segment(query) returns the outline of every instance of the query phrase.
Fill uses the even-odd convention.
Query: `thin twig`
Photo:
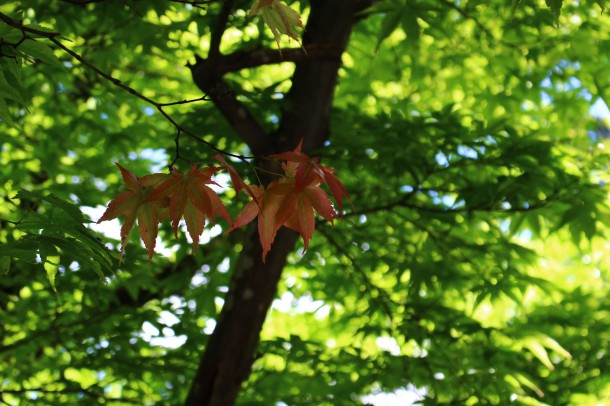
[[[181,131],[179,128],[174,139],[175,145],[175,155],[173,159],[170,163],[168,167],[171,173],[176,160],[177,161],[179,157],[179,143],[180,139]]]
[[[205,95],[203,96],[195,99],[185,100],[167,103],[158,103],[159,106],[164,107],[177,105],[188,104],[200,101],[212,101]]]
[[[484,212],[503,213],[526,212],[533,211],[542,208],[555,201],[556,194],[546,199],[529,204],[528,207],[520,207],[498,208],[489,206],[465,207],[453,208],[449,207],[425,205],[419,205],[407,202],[413,194],[411,191],[410,193],[392,202],[373,207],[361,209],[357,212],[349,212],[342,215],[342,217],[348,217],[366,214],[389,211],[399,207],[407,208],[419,211],[441,214],[456,214],[463,213]]]
[[[206,145],[217,152],[227,156],[230,156],[242,160],[251,159],[254,157],[248,157],[238,154],[234,154],[220,148],[196,135],[179,124],[162,108],[168,106],[203,100],[207,100],[206,96],[196,99],[170,103],[160,103],[140,93],[131,87],[123,83],[118,79],[103,71],[80,55],[64,45],[57,39],[58,33],[50,33],[24,26],[21,22],[14,20],[0,12],[0,19],[9,25],[22,31],[32,33],[46,38],[83,65],[111,83],[136,97],[153,106],[181,133],[187,134],[190,137]]]

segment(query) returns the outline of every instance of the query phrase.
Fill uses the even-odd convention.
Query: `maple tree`
[[[608,202],[610,21],[605,1],[355,0],[26,0],[0,3],[0,286],[0,404],[216,405],[471,404],[608,404],[609,259],[606,255],[610,215]]]

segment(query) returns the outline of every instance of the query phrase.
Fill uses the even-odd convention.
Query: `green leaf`
[[[563,0],[545,0],[546,4],[550,9],[551,11],[556,25],[559,26],[559,19],[563,2]]]
[[[87,270],[92,270],[101,277],[104,277],[107,273],[112,273],[112,269],[109,269],[106,263],[98,261],[100,258],[89,250],[77,240],[73,238],[68,238],[53,236],[40,235],[41,246],[49,244],[60,249],[62,251],[59,255],[68,255],[72,256]]]
[[[253,3],[249,15],[261,14],[265,22],[272,32],[279,47],[281,34],[289,36],[299,42],[299,37],[297,33],[297,28],[302,28],[300,16],[296,11],[278,0],[259,0]]]
[[[605,6],[606,0],[596,0],[596,4],[598,4],[601,9],[602,13],[605,11]]]
[[[403,29],[407,35],[407,39],[412,45],[416,46],[418,45],[421,33],[421,28],[418,21],[416,11],[415,9],[411,8],[407,12],[403,13],[401,24]]]
[[[545,346],[546,347],[558,353],[562,356],[567,359],[572,359],[572,358],[571,354],[560,345],[557,341],[552,338],[548,336],[542,335],[541,337],[541,341]]]
[[[0,68],[5,71],[6,78],[8,83],[16,82],[12,85],[21,92],[24,92],[22,78],[22,68],[21,59],[20,57],[16,59],[9,59],[3,60],[5,61],[0,60]]]
[[[48,203],[53,207],[62,211],[68,215],[69,219],[75,223],[80,224],[84,223],[88,221],[77,206],[73,203],[56,197],[55,195],[51,194],[44,195],[39,193],[21,189],[15,196],[14,198],[38,201],[42,200]]]
[[[1,38],[6,42],[11,43],[15,43],[19,41],[23,36],[22,32],[19,30],[15,28],[5,24],[1,25],[0,26],[0,38]]]
[[[554,366],[551,361],[546,350],[542,344],[535,338],[529,338],[525,340],[524,345],[527,349],[529,349],[531,353],[543,363],[548,369],[553,370]]]
[[[31,236],[27,236],[16,241],[5,244],[0,244],[0,256],[6,257],[10,257],[24,261],[32,264],[36,263],[36,259],[39,243],[36,239]]]
[[[565,358],[570,359],[572,358],[570,353],[563,348],[557,341],[546,335],[541,333],[536,333],[536,334],[526,337],[523,341],[524,346],[531,351],[533,355],[537,358],[549,369],[553,370],[554,366],[550,359],[546,347],[558,353]]]
[[[527,377],[523,374],[517,373],[513,373],[514,376],[520,384],[526,387],[535,392],[537,396],[542,397],[544,397],[544,393],[531,379]]]
[[[521,2],[521,0],[513,0],[512,3],[512,12],[514,13],[517,8]]]
[[[5,122],[10,126],[16,127],[16,124],[11,116],[8,106],[5,99],[2,97],[0,97],[0,119]]]
[[[5,98],[9,98],[25,106],[25,101],[21,95],[19,90],[9,84],[6,79],[2,70],[0,70],[0,91]]]
[[[12,259],[8,256],[0,256],[0,274],[8,274],[10,270],[11,260]]]
[[[59,256],[55,256],[50,258],[43,262],[43,267],[46,272],[47,278],[54,292],[58,293],[57,292],[55,281],[56,276],[58,271],[58,267],[57,263],[59,260]]]
[[[72,203],[58,198],[52,194],[44,195],[34,192],[22,190],[14,197],[31,201],[44,202],[46,210],[42,213],[30,213],[15,225],[15,229],[26,231],[31,234],[27,238],[33,239],[39,243],[39,255],[44,263],[49,256],[73,257],[102,276],[113,273],[116,263],[116,259],[93,232],[82,225],[86,220],[79,208]],[[61,253],[57,253],[57,248],[62,249]]]
[[[382,21],[380,30],[378,34],[377,43],[375,49],[377,52],[382,42],[394,32],[401,22],[404,11],[404,9],[400,8],[395,11],[391,11],[385,14]]]
[[[19,46],[19,50],[30,56],[49,64],[63,69],[63,66],[49,46],[48,46],[40,41],[30,40],[26,40]]]

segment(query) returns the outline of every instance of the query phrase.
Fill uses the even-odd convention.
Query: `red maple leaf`
[[[323,217],[332,223],[334,218],[338,217],[333,207],[327,194],[317,184],[310,184],[298,190],[295,184],[290,186],[291,192],[285,198],[279,212],[283,216],[288,216],[285,220],[282,216],[283,225],[296,231],[302,236],[304,244],[304,252],[307,248],[315,230],[315,221],[314,210]],[[292,183],[292,179],[287,181]]]
[[[301,151],[303,141],[301,141],[295,149],[296,150],[273,155],[271,157],[283,160],[289,163],[296,163],[296,170],[292,167],[284,169],[294,171],[296,189],[299,190],[313,183],[323,183],[327,185],[337,204],[338,213],[341,214],[343,209],[343,197],[345,197],[353,207],[353,204],[350,199],[346,188],[333,173],[337,172],[332,168],[326,167],[320,164],[317,157],[312,158]]]
[[[219,216],[231,223],[231,219],[224,205],[214,191],[206,185],[216,184],[212,179],[212,175],[221,169],[217,167],[206,167],[197,169],[198,164],[194,164],[185,175],[174,168],[168,178],[156,186],[151,195],[147,198],[146,203],[169,198],[169,216],[175,233],[177,236],[178,226],[181,218],[184,218],[188,232],[193,240],[194,250],[196,251],[200,237],[204,229],[206,218],[215,223],[214,216]]]
[[[125,248],[126,242],[137,219],[141,237],[148,252],[150,261],[154,252],[158,230],[158,225],[167,215],[167,200],[160,200],[152,202],[147,201],[153,190],[154,186],[162,182],[169,175],[157,174],[148,175],[140,178],[117,163],[122,175],[123,180],[128,190],[120,193],[109,203],[107,209],[97,223],[113,219],[123,215],[124,219],[121,229],[121,257]]]

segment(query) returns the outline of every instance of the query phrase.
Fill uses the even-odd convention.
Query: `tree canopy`
[[[604,11],[606,1],[392,0],[66,0],[58,1],[24,0],[0,5],[0,192],[0,400],[1,404],[282,405],[421,404],[461,404],[595,405],[610,401],[610,318],[608,196],[610,67],[610,18]]]

